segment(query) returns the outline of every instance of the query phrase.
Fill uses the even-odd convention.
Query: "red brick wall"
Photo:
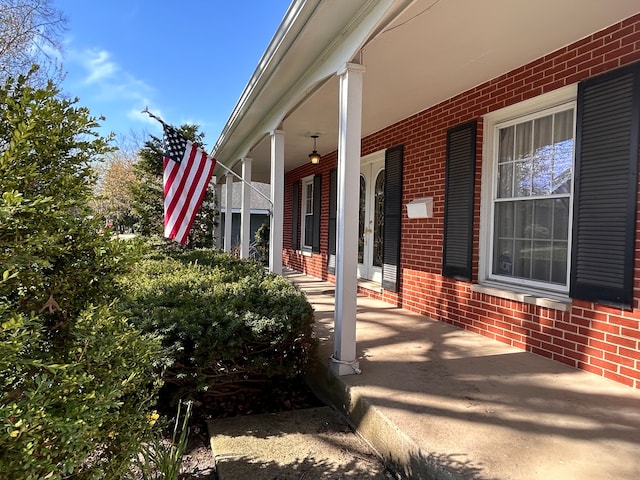
[[[294,269],[319,278],[328,279],[328,275],[326,271],[328,244],[328,233],[329,189],[329,171],[336,166],[338,153],[334,152],[323,157],[318,165],[307,164],[291,172],[287,173],[285,181],[285,204],[283,241],[284,245],[283,256],[283,264]],[[322,174],[322,189],[320,253],[308,253],[304,254],[291,248],[292,240],[292,217],[293,193],[293,183],[303,178],[317,174]],[[300,215],[303,215],[300,208]]]
[[[480,180],[482,164],[482,116],[488,113],[624,65],[640,61],[640,14],[460,94],[434,107],[412,116],[362,140],[362,156],[403,143],[405,153],[404,168],[403,205],[415,197],[434,196],[434,217],[427,220],[403,218],[402,231],[400,292],[396,294],[386,291],[369,294],[424,315],[640,389],[640,234],[638,230],[636,252],[634,301],[633,310],[623,310],[575,300],[569,311],[565,312],[503,299],[471,291],[471,283],[441,277],[446,136],[446,129],[476,119],[478,123],[476,190],[473,253],[473,278],[477,279],[480,212]],[[285,199],[290,204],[293,181],[315,173],[323,173],[323,212],[328,212],[328,171],[335,166],[336,157],[334,153],[323,158],[319,166],[307,165],[287,174]],[[303,256],[285,247],[284,263],[291,267],[317,277],[333,279],[326,272],[326,253]],[[328,217],[324,213],[322,221],[322,253],[327,251]],[[285,220],[285,246],[291,245],[291,213],[289,208]]]

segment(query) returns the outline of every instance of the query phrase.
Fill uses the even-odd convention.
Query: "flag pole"
[[[256,193],[260,196],[267,200],[273,208],[273,203],[270,198],[269,198],[260,191],[253,186],[252,183],[247,181],[225,165],[218,161],[216,164],[221,166],[226,171],[234,176],[247,185]]]
[[[225,171],[231,174],[247,185],[256,193],[268,202],[272,208],[273,207],[273,203],[270,198],[265,195],[249,182],[236,173],[225,165],[220,162],[216,160],[216,165],[220,165]],[[164,126],[169,126],[162,119],[154,114],[148,110],[148,107],[144,107],[146,108],[140,113],[146,113],[150,117],[156,120]],[[269,212],[271,215],[271,208]]]

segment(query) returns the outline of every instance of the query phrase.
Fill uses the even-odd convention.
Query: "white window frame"
[[[304,251],[312,251],[313,238],[306,238],[306,232],[307,222],[313,222],[313,206],[314,194],[313,190],[314,186],[314,175],[303,178],[301,182],[302,192],[301,225],[301,249]],[[311,194],[310,203],[307,193],[310,187]]]
[[[567,264],[567,285],[557,285],[525,279],[493,275],[492,270],[493,261],[494,217],[495,199],[497,195],[497,155],[498,129],[506,124],[523,122],[532,117],[539,117],[558,107],[574,109],[574,149],[576,139],[575,122],[577,86],[574,84],[517,104],[489,113],[483,117],[483,158],[481,192],[479,276],[478,283],[491,287],[515,291],[538,296],[542,294],[568,298],[571,257],[571,239],[574,190],[575,162],[574,157],[574,173],[572,180],[569,212]]]

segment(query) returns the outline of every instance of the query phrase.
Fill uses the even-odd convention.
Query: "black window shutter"
[[[330,172],[329,177],[329,212],[328,235],[328,252],[327,269],[328,273],[335,274],[336,260],[336,232],[337,210],[337,169],[333,168]]]
[[[300,187],[300,181],[293,182],[292,203],[292,214],[291,247],[295,250],[299,250],[299,229],[300,217],[299,213],[300,203],[299,195]]]
[[[400,261],[400,246],[402,211],[403,152],[403,144],[386,150],[385,155],[384,214],[383,239],[383,263],[382,288],[397,293],[399,285]]]
[[[476,122],[474,121],[447,130],[444,218],[443,253],[443,265],[442,272],[443,276],[459,278],[470,281],[472,274],[472,256],[473,234],[475,161],[476,155]]]
[[[316,174],[313,179],[313,213],[312,244],[312,252],[320,252],[320,233],[321,211],[321,205],[322,197],[321,186],[322,174]]]
[[[640,126],[640,63],[581,82],[578,87],[576,156],[570,296],[574,298],[621,306],[631,306],[633,298],[633,280],[637,185],[637,172]]]

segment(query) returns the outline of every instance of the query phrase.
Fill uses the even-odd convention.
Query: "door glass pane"
[[[365,221],[366,199],[366,182],[363,176],[360,176],[359,216],[359,225],[358,248],[358,263],[363,264],[364,262],[364,237]]]
[[[375,183],[374,216],[373,237],[373,266],[382,267],[383,263],[383,237],[384,215],[384,170],[378,173]]]

